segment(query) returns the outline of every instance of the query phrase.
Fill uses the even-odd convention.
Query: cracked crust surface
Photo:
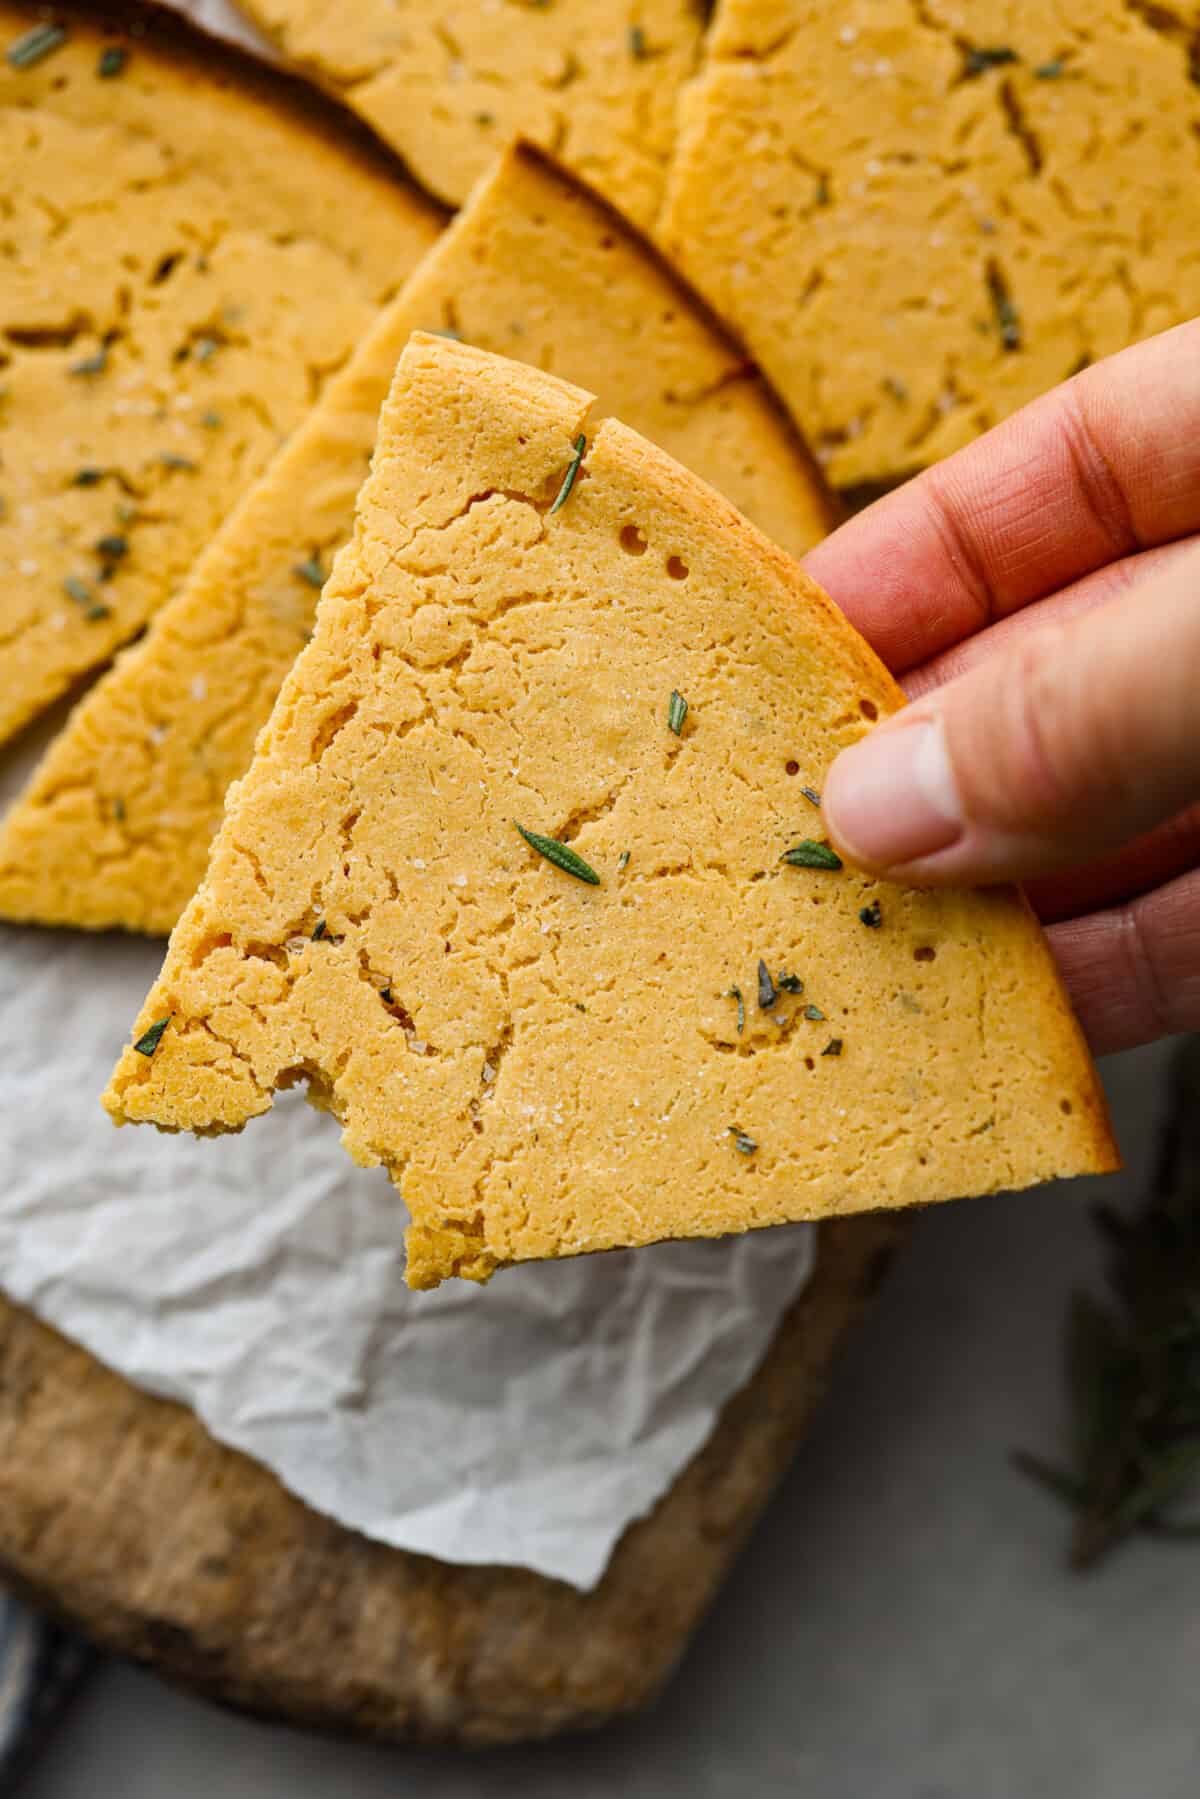
[[[442,221],[383,154],[339,138],[327,117],[306,126],[294,107],[272,103],[272,77],[240,77],[241,60],[196,48],[195,37],[174,25],[160,47],[149,14],[129,14],[139,33],[106,25],[105,9],[69,10],[67,40],[27,68],[0,60],[0,440],[0,740],[9,736],[142,627],[354,346],[379,306],[433,241]],[[40,9],[0,4],[0,45],[9,48],[41,19]],[[103,48],[123,47],[127,61],[113,78],[98,73]]]
[[[788,403],[839,487],[890,481],[946,454],[1083,365],[1200,311],[1200,8],[1191,0],[1066,0],[856,0],[838,7],[792,0],[722,0],[709,40],[706,69],[682,100],[680,139],[660,234],[692,278],[739,331]]]
[[[674,141],[677,93],[694,71],[703,29],[704,7],[695,0],[473,0],[451,6],[436,0],[361,0],[353,8],[326,0],[238,0],[242,10],[273,38],[287,57],[337,93],[395,147],[428,189],[452,205],[461,204],[497,151],[519,133],[550,150],[644,227],[654,222]]]
[[[413,328],[445,328],[598,389],[604,409],[622,417],[722,491],[774,539],[799,555],[833,522],[829,498],[794,434],[761,381],[642,243],[582,187],[535,152],[517,150],[504,157],[375,326],[158,615],[147,636],[80,702],[0,831],[0,916],[41,923],[168,933],[199,883],[228,785],[244,772],[282,680],[311,629],[321,572],[350,533],[356,496],[374,443],[377,418],[401,352]]]
[[[409,1282],[428,1286],[453,1273],[484,1279],[499,1264],[995,1190],[1114,1165],[1098,1084],[1037,926],[1014,894],[905,892],[841,870],[786,866],[781,852],[820,827],[803,785],[818,785],[832,756],[902,702],[897,687],[819,588],[713,492],[619,422],[590,423],[591,396],[542,373],[420,334],[403,354],[353,531],[322,596],[314,637],[289,674],[246,778],[231,791],[206,878],[182,920],[104,1101],[114,1118],[206,1133],[240,1128],[297,1077],[342,1121],[346,1148],[361,1164],[385,1164],[410,1206]],[[527,848],[513,821],[567,842],[600,877],[587,886]],[[579,432],[591,439],[570,499],[553,510]],[[666,723],[673,688],[690,704],[680,733]],[[779,985],[760,1005],[760,958]]]

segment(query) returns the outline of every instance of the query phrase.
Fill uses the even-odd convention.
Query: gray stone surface
[[[934,1210],[842,1364],[835,1388],[779,1496],[656,1712],[588,1740],[482,1757],[380,1750],[319,1741],[220,1714],[126,1668],[102,1671],[23,1786],[22,1799],[252,1799],[384,1799],[609,1799],[783,1799],[1195,1799],[1200,1792],[1200,1548],[1139,1543],[1085,1579],[1063,1572],[1063,1517],[1007,1465],[1011,1445],[1055,1449],[1064,1426],[1057,1339],[1067,1291],[1097,1269],[1085,1208],[1095,1189],[1085,1183],[1053,1191]],[[1165,1054],[1160,1049],[1115,1061],[1108,1071],[1129,1171],[1118,1191],[1133,1199],[1149,1167]]]

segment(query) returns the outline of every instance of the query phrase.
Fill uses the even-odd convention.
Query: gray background
[[[150,1675],[113,1666],[95,1678],[21,1788],[22,1799],[251,1799],[314,1799],[343,1794],[382,1799],[555,1799],[818,1796],[822,1799],[1178,1799],[1200,1795],[1200,1547],[1139,1542],[1086,1578],[1063,1572],[1064,1516],[1007,1465],[1012,1445],[1056,1450],[1065,1426],[1058,1351],[1063,1305],[1073,1283],[1094,1278],[1099,1263],[1085,1211],[1097,1184],[1083,1181],[1056,1191],[959,1204],[930,1212],[869,1319],[844,1354],[832,1391],[785,1484],[655,1712],[588,1739],[477,1757],[343,1745],[236,1719],[163,1689]],[[1150,1169],[1167,1053],[1161,1049],[1115,1060],[1106,1069],[1129,1171],[1112,1191],[1132,1201]]]

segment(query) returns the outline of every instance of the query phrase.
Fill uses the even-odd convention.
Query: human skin
[[[857,864],[917,886],[1016,879],[1027,883],[1094,1051],[1101,1054],[1200,1026],[1200,326],[1198,319],[1097,364],[851,520],[809,555],[805,562],[899,678],[914,703],[836,760],[824,785],[824,819],[833,842]]]

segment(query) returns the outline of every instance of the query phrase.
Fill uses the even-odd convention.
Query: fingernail
[[[854,859],[872,868],[893,868],[949,847],[962,832],[964,820],[940,718],[879,728],[836,759],[826,778],[823,797],[823,814],[833,837]]]

